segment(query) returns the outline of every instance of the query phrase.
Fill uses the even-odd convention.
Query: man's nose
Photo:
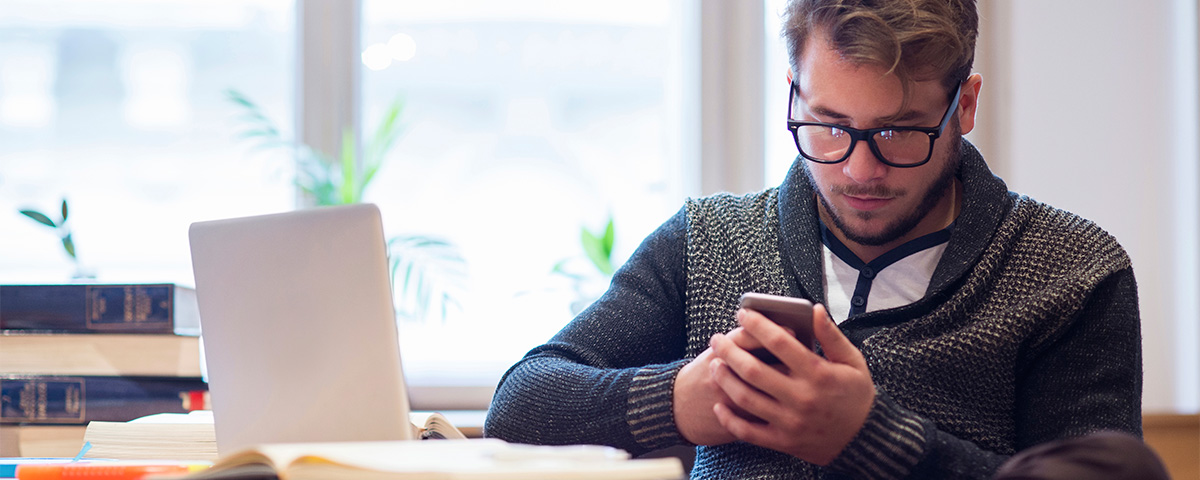
[[[886,175],[889,166],[880,161],[870,147],[866,139],[857,141],[850,156],[843,163],[843,173],[857,183],[866,184],[874,182]]]

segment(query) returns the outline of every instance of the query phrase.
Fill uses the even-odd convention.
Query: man
[[[531,351],[502,378],[485,426],[485,434],[523,443],[606,443],[637,454],[674,445],[698,445],[693,478],[990,478],[1015,453],[1047,442],[1109,430],[1140,436],[1141,354],[1136,285],[1128,256],[1112,237],[1088,221],[1011,192],[989,170],[978,151],[960,137],[974,128],[982,77],[970,74],[977,28],[974,0],[793,0],[784,23],[794,75],[788,123],[801,153],[781,187],[742,196],[720,195],[692,201],[650,236],[615,276],[609,291],[546,344]],[[811,299],[815,304],[814,329],[819,345],[813,352],[758,312],[737,309],[740,294],[751,291]],[[783,363],[768,366],[748,351],[766,347]]]

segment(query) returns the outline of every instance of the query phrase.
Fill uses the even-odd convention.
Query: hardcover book
[[[53,375],[202,377],[200,337],[168,334],[13,334],[8,330],[0,333],[0,374]]]
[[[163,284],[70,284],[0,285],[0,330],[36,332],[81,333],[171,333],[197,335],[199,328],[199,313],[194,288],[167,283]]]
[[[84,377],[0,375],[0,424],[86,424],[90,421],[126,421],[152,414],[165,413],[180,413],[207,407],[207,384],[199,378],[153,377]]]

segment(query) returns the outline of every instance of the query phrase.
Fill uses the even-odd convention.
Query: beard
[[[944,144],[947,148],[947,159],[934,181],[924,193],[921,200],[913,210],[904,213],[884,226],[882,230],[876,233],[854,230],[847,222],[842,213],[835,209],[815,180],[808,165],[804,170],[807,177],[817,194],[818,199],[838,230],[849,240],[862,245],[871,246],[882,246],[901,238],[913,230],[949,192],[961,161],[961,134],[955,120],[952,124],[952,134],[946,137]],[[850,187],[832,186],[832,193],[881,197],[889,197],[903,195],[905,190],[895,190],[880,186],[874,187]],[[873,212],[856,212],[857,217],[863,220],[868,220],[878,215]]]

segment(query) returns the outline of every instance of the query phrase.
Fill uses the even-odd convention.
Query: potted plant
[[[570,303],[571,314],[576,315],[600,297],[603,293],[615,272],[615,266],[612,258],[615,242],[615,226],[611,213],[603,229],[594,233],[585,226],[580,227],[580,244],[586,262],[579,262],[577,257],[561,260],[554,266],[552,272],[570,279],[576,299]],[[585,263],[588,267],[579,267],[580,263]]]
[[[71,260],[75,268],[72,278],[76,280],[86,280],[95,278],[95,274],[83,267],[78,257],[71,229],[68,223],[69,211],[67,198],[63,198],[61,203],[59,219],[55,220],[48,215],[30,208],[22,209],[18,212],[37,222],[54,230],[58,237],[65,252]]]
[[[363,146],[360,159],[356,137],[350,129],[344,130],[341,153],[335,159],[305,145],[285,139],[259,106],[237,90],[226,90],[226,97],[243,111],[243,128],[238,137],[243,140],[256,142],[256,147],[270,149],[282,148],[291,150],[296,164],[295,185],[318,206],[361,203],[365,193],[403,132],[399,122],[404,103],[398,99],[387,108],[379,125]],[[399,308],[398,315],[410,319],[423,319],[434,313],[444,321],[450,308],[459,307],[455,294],[465,282],[465,262],[457,248],[446,240],[427,235],[400,235],[389,238],[387,242],[391,273]]]

